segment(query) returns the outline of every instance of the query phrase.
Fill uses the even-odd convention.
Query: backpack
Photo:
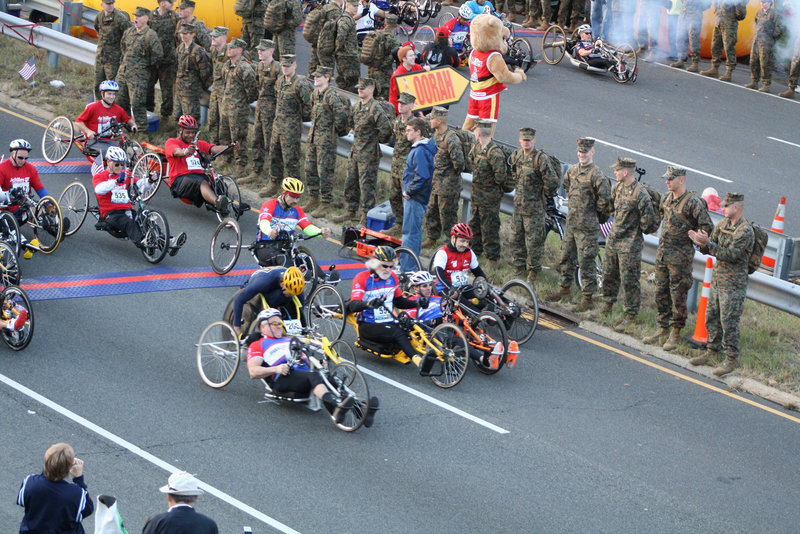
[[[748,221],[754,232],[754,244],[748,260],[748,274],[754,273],[761,265],[763,257],[768,241],[768,233],[762,227],[755,223]]]
[[[332,56],[335,50],[335,46],[338,28],[338,20],[345,15],[340,15],[340,16],[326,21],[319,33],[317,44],[317,52],[319,56],[327,57]]]
[[[465,164],[463,172],[471,172],[472,170],[471,162],[469,156],[470,151],[475,145],[477,141],[475,136],[471,131],[458,128],[458,129],[451,130],[461,144],[464,157]],[[446,142],[450,143],[450,137]]]
[[[378,68],[387,54],[385,49],[386,41],[386,37],[383,32],[371,32],[364,38],[359,56],[359,61],[369,67]]]
[[[506,180],[501,186],[504,193],[510,193],[516,188],[516,181],[511,170],[511,159],[516,149],[510,145],[508,145],[495,141],[495,146],[490,149],[487,155],[493,151],[498,149],[502,151],[505,164],[506,174]]]
[[[735,13],[735,17],[737,21],[741,21],[745,19],[747,14],[747,3],[745,2],[734,5]]]
[[[322,7],[317,7],[310,12],[306,17],[302,33],[303,36],[306,41],[313,46],[317,45],[318,38],[324,24],[325,12]]]
[[[244,18],[252,16],[254,8],[254,3],[248,0],[235,0],[234,7],[234,13],[239,16]]]
[[[545,192],[546,197],[551,197],[555,195],[563,180],[562,163],[556,156],[547,153],[542,150],[539,150],[534,159],[534,167],[539,168],[539,159],[542,154],[550,159],[550,161],[553,167],[558,180],[555,188],[552,192],[546,190],[548,184],[545,184]]]
[[[348,134],[352,127],[352,108],[349,101],[333,88],[329,88],[325,93],[326,97],[331,91],[335,98],[339,99],[346,111],[346,117],[338,117],[334,116],[334,128],[336,135],[340,137]],[[326,102],[325,106],[333,116],[333,110]]]
[[[387,120],[392,120],[396,115],[394,107],[391,103],[385,100],[374,99],[369,109],[370,114],[375,118],[375,108],[378,107],[382,110],[383,119]],[[387,143],[391,139],[392,133],[390,129],[388,137],[382,139],[378,139],[379,143]]]
[[[267,29],[274,33],[279,33],[287,29],[294,29],[299,23],[302,18],[302,10],[299,2],[290,0],[270,0],[264,16],[264,24]]]
[[[434,45],[428,52],[425,56],[424,66],[425,65],[433,67],[438,67],[443,65],[444,59],[444,48],[439,45]]]
[[[654,234],[659,228],[661,221],[660,211],[661,195],[659,191],[645,182],[640,182],[638,184],[643,187],[649,196],[651,201],[654,213],[654,218],[647,227],[642,228],[643,233],[648,234]]]

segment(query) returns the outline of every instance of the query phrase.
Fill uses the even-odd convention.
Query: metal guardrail
[[[23,19],[5,13],[0,11],[0,34],[9,36],[22,41],[29,42],[38,47],[89,65],[94,65],[96,50],[95,44],[75,38],[55,30],[38,25],[34,25]]]

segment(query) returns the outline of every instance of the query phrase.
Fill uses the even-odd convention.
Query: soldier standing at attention
[[[229,44],[227,50],[228,60],[224,67],[226,83],[221,104],[221,130],[227,138],[240,143],[240,149],[236,154],[236,177],[245,176],[248,159],[247,151],[245,142],[249,123],[250,103],[256,99],[257,84],[255,74],[249,62],[242,57],[246,44],[242,39],[234,38]]]
[[[345,187],[345,196],[347,211],[343,214],[334,218],[333,221],[339,223],[356,220],[360,206],[361,212],[358,222],[362,227],[366,225],[367,211],[375,206],[377,182],[378,166],[381,152],[379,142],[387,142],[391,138],[392,120],[373,97],[375,88],[374,80],[367,78],[360,78],[356,87],[360,100],[353,105],[353,141],[348,163]]]
[[[358,59],[358,46],[354,16],[358,9],[359,4],[358,0],[346,0],[344,14],[337,21],[337,29],[334,53],[337,73],[336,83],[339,88],[348,92],[355,92],[355,86],[360,74],[360,63]]]
[[[301,166],[301,138],[303,115],[310,119],[312,85],[306,77],[296,73],[296,55],[286,54],[281,57],[281,74],[276,83],[276,110],[269,150],[270,158],[270,185],[264,187],[258,194],[263,198],[279,194],[283,178],[300,176]]]
[[[178,8],[178,13],[181,23],[190,24],[194,26],[196,31],[195,36],[195,42],[207,51],[211,45],[210,31],[201,20],[194,16],[195,4],[195,0],[182,0]],[[180,43],[179,35],[176,32],[175,39],[175,43]]]
[[[101,4],[102,9],[95,18],[94,27],[98,36],[95,64],[95,95],[99,97],[98,87],[100,83],[106,80],[116,80],[117,74],[122,57],[121,42],[124,31],[131,26],[130,14],[114,7],[116,0],[103,0]]]
[[[368,77],[374,79],[376,85],[375,98],[388,99],[390,88],[390,81],[394,68],[394,60],[392,52],[402,46],[402,42],[398,38],[395,32],[397,27],[398,19],[397,15],[392,13],[387,13],[385,20],[385,27],[377,32],[378,34],[377,39],[382,39],[384,43],[383,49],[387,52],[384,56],[379,67],[368,67]]]
[[[148,128],[146,104],[147,90],[151,71],[161,63],[163,56],[163,52],[159,37],[148,25],[150,11],[145,8],[139,6],[134,13],[134,26],[127,29],[124,34],[121,43],[123,55],[118,74],[118,82],[120,87],[117,102],[126,112],[131,109],[136,123],[140,128],[140,132],[146,132]]]
[[[750,57],[751,82],[744,87],[751,89],[757,89],[759,79],[762,79],[762,86],[758,91],[770,93],[771,80],[775,58],[775,42],[784,33],[780,15],[773,7],[772,0],[761,0],[761,8],[757,13],[755,19],[755,37],[752,45]]]
[[[191,115],[200,123],[200,99],[202,94],[212,78],[212,67],[210,59],[205,50],[194,42],[195,28],[188,24],[182,24],[180,31],[182,43],[177,50],[177,67],[175,101],[175,120],[184,115]]]
[[[486,253],[487,267],[491,270],[496,270],[501,251],[499,232],[500,228],[500,204],[504,193],[511,182],[511,178],[503,149],[492,140],[493,121],[478,120],[474,131],[477,142],[470,152],[469,156],[472,162],[473,176],[472,201],[472,211],[469,224],[473,231],[472,249],[477,256]]]
[[[738,367],[740,324],[748,281],[748,263],[755,241],[754,232],[750,224],[743,219],[744,195],[735,193],[728,193],[723,203],[723,211],[725,218],[716,225],[710,236],[703,230],[689,230],[689,236],[702,252],[716,257],[711,284],[711,289],[706,316],[706,326],[708,334],[707,350],[701,355],[691,359],[690,365],[703,365],[710,359],[717,359],[722,348],[727,358],[713,370],[713,374],[719,377],[726,375]]]
[[[412,111],[417,99],[412,93],[400,93],[398,108],[400,112],[393,120],[393,127],[394,149],[390,174],[390,189],[389,194],[392,211],[395,217],[395,225],[388,231],[389,235],[400,237],[403,219],[403,177],[406,165],[406,161],[411,150],[411,143],[406,137],[406,124],[412,117]],[[423,137],[427,136],[425,131]]]
[[[306,184],[310,200],[306,207],[307,210],[314,210],[312,217],[320,217],[329,215],[333,197],[333,180],[335,169],[337,136],[334,125],[346,121],[349,115],[349,103],[338,96],[329,84],[333,75],[332,68],[319,66],[312,75],[314,86],[314,90],[311,96],[311,127],[309,131],[305,165]]]
[[[447,123],[448,109],[436,105],[428,116],[433,134],[433,139],[438,149],[434,157],[434,166],[432,192],[425,220],[425,231],[427,238],[422,244],[422,248],[434,246],[442,234],[447,238],[446,230],[456,224],[458,216],[458,209],[462,187],[461,173],[465,170],[465,156],[462,145],[455,131],[449,131]]]
[[[795,89],[800,79],[800,34],[795,39],[793,55],[789,69],[788,82],[788,86],[787,90],[779,94],[780,97],[794,99],[795,95]]]
[[[715,10],[715,23],[712,34],[711,53],[712,67],[699,73],[704,76],[718,78],[722,81],[730,82],[732,78],[732,73],[736,66],[736,49],[738,26],[738,21],[736,17],[736,5],[741,0],[714,0],[712,5]],[[720,78],[718,68],[721,63],[723,50],[726,55],[726,71]]]
[[[687,315],[687,296],[692,283],[692,263],[695,251],[688,232],[702,230],[708,235],[712,232],[713,226],[704,201],[686,188],[686,169],[669,166],[664,176],[668,192],[662,199],[659,207],[662,223],[655,265],[655,297],[659,330],[652,335],[643,338],[644,343],[661,345],[667,351],[675,349],[679,345],[681,331],[685,326]]]
[[[325,25],[327,21],[335,21],[342,16],[344,0],[331,0],[330,3],[316,9],[324,9],[324,16],[320,22],[321,26],[317,41],[311,44],[311,57],[309,66],[310,68],[315,57],[317,64],[329,67],[333,69],[335,64],[334,56],[335,46],[329,48],[331,52],[327,55],[321,53],[318,46],[320,42],[329,42],[334,39],[334,36],[325,31]]]
[[[161,92],[160,117],[159,129],[169,129],[173,113],[174,87],[176,76],[176,44],[174,38],[178,25],[179,18],[177,13],[173,8],[173,0],[158,0],[158,7],[151,11],[149,25],[157,34],[161,43],[163,54],[163,59],[157,68],[152,71],[148,87],[147,102],[147,109],[155,110],[155,86],[158,82]]]
[[[710,4],[710,0],[683,0],[679,17],[677,32],[678,32],[677,41],[678,58],[674,62],[670,63],[670,67],[679,68],[683,68],[685,64],[684,60],[688,46],[691,62],[690,66],[686,68],[687,71],[696,73],[699,71],[700,49],[700,35],[702,28],[703,11],[709,8]]]
[[[520,131],[520,148],[511,156],[511,169],[515,182],[512,242],[514,271],[513,277],[527,280],[532,286],[541,270],[547,231],[545,226],[546,200],[554,195],[560,184],[551,158],[543,152],[535,149],[536,129],[523,127]]]
[[[276,83],[281,74],[281,66],[274,58],[275,43],[268,39],[262,39],[255,48],[260,59],[255,71],[258,87],[258,93],[252,135],[253,163],[253,173],[238,182],[243,185],[268,184],[262,177],[266,149],[270,147],[273,124],[275,118],[276,98]]]
[[[236,0],[234,4],[234,13],[238,15],[242,18],[242,27],[241,38],[248,43],[249,48],[248,51],[253,58],[256,55],[255,50],[261,39],[263,39],[265,34],[264,22],[263,20],[266,9],[266,3],[262,0]]]
[[[561,258],[559,266],[560,276],[560,290],[545,297],[549,303],[569,299],[576,263],[581,267],[582,299],[574,311],[581,312],[590,310],[594,307],[593,296],[597,289],[595,259],[598,253],[599,220],[605,222],[611,213],[610,184],[608,179],[593,162],[594,150],[594,139],[582,138],[578,140],[577,154],[579,163],[569,167],[563,179],[563,188],[569,200],[569,207],[564,238],[562,242]]]
[[[212,83],[209,102],[208,119],[209,136],[212,142],[218,144],[226,144],[230,143],[230,139],[221,136],[220,119],[220,105],[225,86],[224,71],[225,64],[227,61],[226,45],[228,32],[228,28],[224,27],[216,26],[211,33],[211,45],[210,54],[213,72]]]
[[[617,182],[611,193],[611,202],[614,208],[613,217],[613,225],[607,239],[604,263],[602,291],[604,302],[601,313],[606,314],[610,313],[617,296],[621,284],[625,292],[624,317],[614,328],[616,332],[623,332],[634,322],[641,305],[641,295],[640,280],[644,230],[653,226],[657,220],[650,196],[645,188],[635,180],[634,173],[636,162],[630,158],[619,158],[612,167]]]

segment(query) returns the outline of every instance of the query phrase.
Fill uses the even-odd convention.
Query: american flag
[[[93,177],[98,174],[104,170],[102,155],[98,155],[95,159],[91,167],[91,174]]]
[[[613,224],[613,216],[606,221],[606,222],[599,225],[601,234],[605,238],[607,238],[612,228]]]
[[[25,81],[29,81],[33,77],[36,72],[36,67],[35,63],[34,56],[31,56],[25,63],[21,69],[18,72]]]

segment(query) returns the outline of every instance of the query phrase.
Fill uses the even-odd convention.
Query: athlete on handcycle
[[[107,149],[113,146],[120,146],[109,134],[112,120],[120,124],[126,124],[131,132],[135,133],[139,130],[134,119],[120,106],[115,103],[119,88],[118,82],[111,80],[104,80],[99,86],[101,100],[88,104],[75,121],[76,125],[87,139],[82,152],[87,156],[103,158]]]
[[[301,310],[304,304],[303,291],[305,287],[305,280],[301,270],[294,266],[287,268],[275,266],[256,270],[242,289],[235,297],[233,303],[233,320],[232,325],[237,335],[241,335],[243,309],[246,303],[258,295],[262,296],[264,300],[271,308],[279,310],[287,325],[287,330],[293,334],[298,333],[303,321]]]
[[[288,362],[295,360],[292,356],[292,337],[284,335],[283,324],[280,310],[269,308],[260,312],[256,318],[261,338],[249,344],[247,355],[247,367],[251,379],[263,379],[274,392],[281,394],[292,393],[297,397],[312,394],[321,400],[326,409],[338,425],[343,421],[348,411],[352,409],[355,399],[349,396],[340,400],[328,388],[319,373],[311,371],[307,359],[302,359],[290,365]],[[377,397],[370,397],[369,406],[363,423],[366,428],[372,426],[375,413],[380,405]]]
[[[608,69],[614,62],[603,55],[602,50],[593,39],[591,26],[587,24],[583,24],[578,29],[579,40],[573,48],[572,53],[575,58],[584,61],[590,66],[602,69]]]
[[[433,295],[434,279],[432,275],[427,271],[418,271],[411,274],[409,281],[410,287],[413,292],[409,297],[413,301],[418,302],[423,299],[427,299],[427,306],[416,309],[409,310],[409,315],[423,321],[428,325],[433,327],[441,323],[442,315],[441,304],[442,300],[440,296]]]
[[[469,247],[470,242],[473,237],[473,231],[467,223],[456,223],[452,228],[450,234],[450,242],[436,251],[432,260],[432,268],[437,278],[436,290],[439,294],[468,284],[468,276],[470,272],[476,277],[486,277],[480,266],[477,256]],[[465,291],[463,297],[470,300],[474,297],[470,291]]]

